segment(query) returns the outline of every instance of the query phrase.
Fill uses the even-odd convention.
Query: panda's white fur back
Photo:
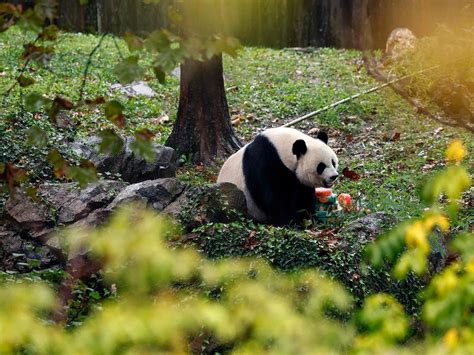
[[[246,186],[245,178],[243,170],[243,157],[245,150],[248,145],[246,145],[227,159],[221,169],[218,177],[217,182],[227,182],[232,183],[238,187],[244,194],[246,199],[248,212],[255,219],[261,222],[265,222],[265,215],[258,207],[253,200],[251,195]]]
[[[260,147],[260,144],[274,146],[273,155],[277,154],[280,161],[306,188],[312,188],[316,186],[322,186],[322,180],[329,175],[336,173],[337,165],[337,157],[324,141],[309,136],[295,129],[279,127],[268,129],[261,133],[261,136],[266,138],[268,143],[255,143],[263,141],[256,138],[254,142],[248,144],[230,157],[224,164],[218,177],[218,182],[229,182],[234,184],[245,194],[249,214],[255,219],[262,222],[268,222],[268,211],[263,211],[257,204],[249,190],[255,191],[255,186],[247,186],[248,181],[244,172],[244,158],[246,166],[257,172],[257,176],[262,176],[269,179],[278,179],[278,169],[271,167],[264,168],[267,158],[271,160],[271,156],[266,153],[255,158],[246,158],[246,151],[250,144],[258,144],[251,147]],[[299,158],[295,154],[292,147],[297,140],[303,140],[307,148],[308,153]],[[319,162],[323,162],[329,168],[320,176],[314,173]],[[273,188],[270,192],[275,196],[281,193]],[[283,185],[280,189],[287,189],[291,186]],[[290,190],[298,194],[300,187],[295,190]],[[276,203],[281,202],[277,199]]]

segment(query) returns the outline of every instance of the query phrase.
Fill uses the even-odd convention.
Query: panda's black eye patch
[[[332,159],[332,164],[335,169],[336,166],[334,159],[333,161]]]
[[[326,164],[321,162],[317,167],[317,172],[320,176],[323,173],[327,166],[326,165]]]

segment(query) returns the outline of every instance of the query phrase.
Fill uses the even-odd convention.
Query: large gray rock
[[[86,217],[70,225],[70,228],[80,228],[78,229],[89,228],[99,226],[105,224],[109,219],[112,213],[112,210],[107,208],[102,208],[93,211]]]
[[[445,267],[448,260],[449,254],[449,248],[448,243],[444,234],[437,228],[430,236],[429,240],[431,248],[430,254],[428,258],[428,269],[432,275],[439,272]]]
[[[177,219],[189,230],[190,230],[202,224],[211,222],[218,223],[218,222],[227,223],[236,220],[247,213],[246,202],[244,194],[234,184],[228,183],[213,184],[193,186],[189,187],[178,199],[166,207],[163,212]]]
[[[393,225],[396,221],[394,216],[388,214],[383,212],[378,212],[362,217],[352,222],[340,231],[340,234],[343,236],[349,235],[356,236],[361,242],[374,240],[389,227]]]
[[[75,183],[64,183],[44,184],[39,187],[39,193],[50,207],[56,211],[57,221],[61,224],[70,224],[88,216],[92,211],[106,206],[112,201],[127,184],[121,181],[103,180],[96,183],[89,184],[86,188],[82,189]]]
[[[27,195],[21,190],[18,190],[10,196],[5,205],[5,214],[3,223],[11,225],[16,230],[26,231],[34,238],[42,237],[51,232],[54,224],[54,220],[46,207],[38,202],[33,201],[31,197]]]
[[[112,210],[120,205],[133,202],[136,203],[151,207],[159,211],[163,210],[166,207],[178,197],[183,192],[185,185],[175,178],[165,178],[163,179],[151,180],[138,183],[128,186],[120,192],[107,208],[107,210]]]
[[[102,141],[100,137],[94,136],[83,140],[75,142],[70,145],[73,151],[81,157],[92,161],[96,166],[98,172],[105,173],[120,174],[121,178],[125,181],[133,183],[162,178],[173,177],[176,175],[177,163],[177,156],[174,149],[156,144],[152,144],[156,157],[154,163],[149,163],[143,158],[132,151],[130,145],[134,140],[134,138],[125,138],[125,143],[120,153],[114,156],[100,154],[97,150],[97,146]]]
[[[417,39],[413,32],[407,28],[395,28],[390,34],[387,40],[385,52],[386,58],[387,58],[393,61],[397,61],[406,57],[409,53],[414,51],[417,43]]]
[[[53,253],[50,249],[35,241],[25,239],[17,232],[8,230],[0,225],[0,271],[18,271],[23,272],[30,271],[34,269],[39,270],[61,263],[57,254]]]
[[[112,90],[118,90],[124,94],[133,97],[139,96],[154,97],[156,96],[156,92],[149,86],[147,82],[141,81],[136,81],[126,85],[122,85],[119,83],[113,84],[111,87]]]

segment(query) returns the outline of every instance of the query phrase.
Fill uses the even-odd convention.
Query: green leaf
[[[99,136],[101,139],[99,146],[99,152],[112,155],[117,155],[122,149],[124,145],[123,141],[114,131],[110,130],[105,130],[101,132],[100,131]]]
[[[159,30],[161,31],[155,31],[151,33],[145,41],[144,44],[147,49],[152,52],[154,51],[159,52],[160,52],[169,48],[170,44],[171,44],[170,33],[164,30]]]
[[[107,118],[120,128],[124,128],[125,126],[125,117],[123,113],[123,112],[125,108],[121,103],[115,100],[110,100],[112,101],[108,101],[105,105],[105,114]]]
[[[48,137],[45,131],[44,131],[38,127],[32,127],[27,130],[27,144],[36,146],[41,147],[43,147],[47,145],[48,141]]]
[[[238,56],[238,50],[242,48],[241,43],[237,39],[230,37],[220,37],[216,36],[215,38],[208,41],[206,45],[206,55],[208,59],[211,59],[213,56],[222,54],[224,53],[229,55],[234,58]]]
[[[190,58],[201,61],[204,60],[203,54],[205,53],[205,43],[201,40],[197,38],[193,37],[187,39],[182,42],[182,45],[185,51],[185,54],[186,58]]]
[[[47,19],[51,23],[53,23],[57,16],[57,3],[56,1],[48,0],[39,0],[35,1],[36,5],[34,8],[34,10],[38,17],[40,17],[45,23]]]
[[[423,191],[423,197],[424,201],[430,204],[436,203],[442,194],[445,194],[451,201],[455,201],[460,198],[461,194],[470,187],[472,182],[469,173],[461,166],[452,166],[441,172],[426,185]]]
[[[43,21],[34,10],[30,8],[25,11],[20,18],[17,24],[19,28],[25,31],[41,32],[44,23]]]
[[[63,158],[57,149],[54,149],[48,153],[48,160],[53,167],[55,177],[60,178],[66,176],[68,173],[69,165],[67,161]]]
[[[132,82],[138,80],[142,79],[144,75],[144,69],[138,64],[139,56],[130,56],[121,62],[116,65],[113,71],[117,76],[119,80],[122,84],[127,84]]]
[[[185,51],[180,47],[178,48],[168,48],[158,54],[155,60],[154,65],[156,67],[160,67],[163,71],[168,72],[172,71],[175,67],[179,65],[184,57]]]
[[[155,158],[155,151],[153,147],[151,139],[154,136],[149,130],[145,129],[135,133],[135,140],[130,144],[130,148],[131,148],[133,152],[140,156],[150,163],[154,162]]]
[[[101,296],[99,292],[95,291],[94,291],[90,293],[90,297],[95,300],[100,300],[101,298]]]
[[[381,268],[385,262],[394,262],[403,250],[405,246],[405,238],[406,224],[401,224],[393,229],[387,234],[381,237],[374,243],[368,245],[364,252],[364,256],[365,260],[371,263],[375,268]]]
[[[153,69],[155,75],[158,80],[161,84],[165,84],[166,82],[166,74],[164,70],[163,70],[161,66],[154,66]]]
[[[462,233],[457,235],[455,239],[451,242],[450,247],[453,250],[461,254],[464,261],[468,262],[470,258],[474,256],[474,233]]]
[[[129,49],[131,52],[136,51],[143,49],[144,43],[144,41],[140,38],[129,32],[125,32],[124,39],[127,44]]]
[[[53,41],[54,41],[57,39],[59,31],[59,28],[55,25],[49,25],[51,26],[44,27],[43,30],[39,36],[44,40]]]
[[[80,187],[82,188],[86,186],[90,183],[98,180],[97,172],[95,165],[91,162],[87,160],[81,160],[80,167],[73,167],[69,168],[69,177],[78,182]]]
[[[37,93],[30,93],[25,99],[25,109],[31,112],[37,111],[40,111],[43,107],[51,104],[50,100]]]
[[[18,84],[19,82],[20,87],[27,87],[32,85],[36,82],[35,81],[32,77],[23,75],[21,75],[17,78]]]
[[[33,259],[30,258],[28,259],[27,260],[28,267],[29,266],[33,268],[39,268],[41,265],[41,260]]]

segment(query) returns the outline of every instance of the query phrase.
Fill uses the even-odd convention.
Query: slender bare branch
[[[122,53],[118,43],[115,36],[113,37],[113,41],[119,56],[121,60],[124,60],[124,57]]]
[[[85,69],[84,70],[82,82],[79,94],[79,102],[83,101],[84,93],[85,88],[89,71],[90,67],[92,63],[92,59],[97,50],[100,48],[105,38],[108,34],[104,33],[101,37],[98,43],[89,54]]]
[[[391,80],[378,69],[378,64],[375,58],[368,53],[365,53],[363,58],[367,72],[378,81],[386,84],[392,88],[392,90],[402,97],[407,102],[416,109],[417,113],[425,116],[434,121],[447,126],[466,129],[466,130],[474,134],[474,127],[462,121],[452,120],[446,117],[442,117],[439,115],[433,113],[417,99],[412,97],[403,86],[398,83],[403,80],[398,80],[395,82]]]
[[[379,85],[364,91],[360,92],[331,104],[312,112],[308,114],[293,120],[283,125],[282,127],[289,127],[294,125],[302,121],[315,116],[348,102],[358,98],[365,95],[375,92],[411,77],[436,69],[439,66],[431,67],[430,68],[424,69],[415,73],[404,76],[403,77],[385,81]]]
[[[14,82],[3,94],[3,104],[4,104],[6,99],[10,94],[13,89],[19,84],[18,79],[24,74],[28,67],[31,61],[31,58],[28,58],[24,63],[19,73],[16,77]],[[36,44],[37,42],[40,38],[39,34],[32,43],[32,44]]]

